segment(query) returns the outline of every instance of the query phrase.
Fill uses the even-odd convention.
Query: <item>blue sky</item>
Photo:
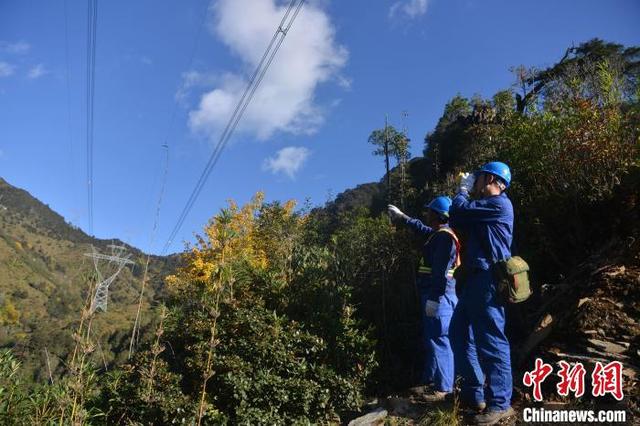
[[[232,141],[228,145],[170,250],[179,251],[230,198],[245,203],[257,190],[265,190],[268,200],[310,199],[314,206],[357,184],[380,179],[384,168],[380,158],[373,157],[366,140],[372,129],[383,127],[385,114],[397,127],[407,126],[414,155],[421,155],[424,134],[433,128],[447,100],[456,94],[489,96],[514,82],[509,67],[520,65],[546,67],[559,59],[567,47],[595,37],[628,45],[640,45],[640,3],[636,1],[541,1],[531,2],[487,0],[313,0],[306,3]],[[119,238],[146,251],[160,252],[212,150],[235,99],[270,38],[283,10],[281,0],[98,1],[94,135],[94,234],[101,238]],[[87,1],[67,0],[63,0],[45,1],[0,0],[0,176],[15,186],[24,188],[76,225],[88,230],[87,210],[85,117]],[[152,231],[165,154],[164,142],[169,145],[169,171],[155,242]],[[403,124],[401,111],[409,112]]]

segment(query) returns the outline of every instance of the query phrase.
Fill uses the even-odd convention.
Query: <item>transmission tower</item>
[[[409,112],[406,110],[402,110],[401,112],[402,130],[403,134],[408,137],[408,129],[406,121],[409,115]]]
[[[90,313],[94,313],[98,308],[105,312],[107,311],[108,291],[109,287],[114,281],[119,274],[126,265],[136,264],[128,258],[132,255],[126,253],[126,247],[115,245],[107,245],[112,254],[102,254],[96,251],[95,247],[92,246],[92,253],[85,253],[84,255],[93,259],[94,267],[96,272],[98,284],[90,308]],[[99,261],[108,262],[106,266],[103,270],[109,270],[109,275],[105,278],[99,267]]]

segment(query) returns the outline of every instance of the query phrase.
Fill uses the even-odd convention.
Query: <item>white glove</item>
[[[469,193],[473,188],[475,181],[475,175],[472,173],[462,173],[459,188],[459,192],[465,192]]]
[[[425,307],[425,312],[427,317],[435,317],[438,310],[439,304],[439,302],[428,300]]]
[[[389,215],[393,218],[396,218],[409,219],[409,216],[402,212],[400,209],[393,205],[389,204],[388,207],[388,211]]]

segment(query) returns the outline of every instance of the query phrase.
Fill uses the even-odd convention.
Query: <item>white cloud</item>
[[[293,179],[295,175],[301,168],[311,153],[307,148],[301,147],[286,147],[278,151],[275,157],[266,158],[263,164],[263,170],[271,171],[273,173],[285,173],[289,178]]]
[[[390,18],[398,17],[396,16],[401,15],[406,18],[413,19],[423,15],[427,12],[428,4],[428,0],[402,0],[396,2],[390,7],[389,14]]]
[[[323,122],[325,110],[315,102],[315,92],[319,84],[329,81],[337,81],[345,85],[340,79],[340,71],[346,63],[348,55],[347,49],[335,43],[335,31],[328,16],[320,7],[318,2],[305,4],[289,32],[241,121],[240,130],[252,133],[259,139],[267,139],[276,131],[309,134],[315,132]],[[220,0],[212,7],[213,17],[209,27],[217,36],[242,62],[244,72],[240,74],[227,73],[220,76],[211,90],[201,96],[198,107],[189,113],[189,128],[215,139],[230,116],[246,85],[247,77],[256,67],[284,14],[285,8],[282,2],[275,0]]]
[[[182,104],[186,104],[193,91],[197,89],[210,89],[222,81],[223,77],[212,72],[204,72],[193,70],[192,70],[182,73],[182,80],[180,85],[175,94],[175,100]]]
[[[44,64],[37,64],[37,65],[33,67],[28,71],[27,78],[32,79],[37,79],[43,76],[48,73],[48,72],[43,65]]]
[[[0,51],[12,54],[21,54],[26,53],[30,50],[31,46],[27,43],[23,41],[12,43],[5,41],[0,41]]]
[[[338,85],[344,89],[346,90],[350,90],[352,86],[353,80],[350,78],[340,75],[338,75],[336,80]]]
[[[0,78],[5,77],[11,76],[14,72],[15,68],[14,66],[6,62],[0,62]]]

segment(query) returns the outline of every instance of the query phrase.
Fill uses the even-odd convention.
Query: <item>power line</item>
[[[163,254],[165,254],[179,231],[200,194],[213,168],[216,164],[223,150],[233,133],[271,64],[275,56],[302,7],[304,0],[291,0],[289,5],[282,19],[262,57],[248,83],[245,90],[218,141],[209,159],[175,225],[163,249]]]
[[[162,147],[165,152],[165,160],[162,177],[160,190],[155,212],[154,220],[151,237],[150,246],[154,246],[158,227],[159,223],[159,219],[162,202],[164,195],[168,173],[169,167],[169,147],[167,144],[163,144]]]
[[[95,78],[96,37],[97,31],[97,8],[98,4],[97,0],[89,0],[87,15],[87,60],[86,67],[87,71],[86,80],[87,85],[86,90],[86,108],[87,112],[86,121],[87,169],[88,213],[89,233],[93,236],[93,189],[94,185],[93,178],[93,138],[94,116]]]
[[[74,188],[76,173],[75,175],[76,168],[74,154],[72,124],[71,99],[70,65],[69,54],[69,40],[68,7],[67,0],[64,0],[65,42],[65,58],[66,74],[65,74],[67,97],[68,134],[69,144],[70,166],[69,174],[70,180],[70,188]],[[77,190],[72,190],[74,201],[74,208],[78,209],[78,194]]]
[[[169,165],[169,138],[174,125],[177,109],[177,102],[172,102],[172,110],[170,118],[162,147],[165,153],[164,164],[160,190],[155,211],[154,221],[150,241],[149,251],[155,245],[160,213],[168,175]],[[147,282],[150,259],[151,255],[147,253],[144,269],[137,310],[130,341],[129,352],[129,359],[132,355],[136,344],[137,346],[140,333],[141,311],[145,287]],[[207,14],[205,9],[201,15],[200,21],[189,57],[186,69],[190,70],[201,39],[202,30]],[[206,8],[208,8],[208,1],[205,1]]]
[[[131,336],[128,357],[131,358],[134,350],[134,345],[137,345],[140,333],[141,313],[145,287],[147,282],[150,259],[151,255],[147,253],[144,269],[135,320]],[[166,144],[162,146],[165,150],[165,164],[162,178],[161,187],[156,208],[154,222],[151,237],[150,248],[154,246],[159,221],[159,217],[168,174],[169,162],[169,148]]]
[[[207,10],[205,10],[201,15],[201,17],[192,48],[190,53],[189,58],[186,69],[190,70],[196,53],[198,49],[200,42],[202,31],[207,14]],[[168,140],[175,121],[176,114],[178,105],[176,102],[172,102],[172,110],[166,135],[163,143],[168,146]],[[208,9],[209,2],[205,1],[206,9]]]
[[[156,212],[156,218],[153,227],[151,242],[151,247],[155,239],[155,233],[158,226],[158,220],[162,197],[164,192],[167,178],[169,155],[169,141],[175,122],[176,114],[177,116],[178,103],[174,101],[172,104],[170,116],[164,138],[161,146],[166,150],[166,162],[160,192],[160,196],[157,203]],[[205,0],[205,9],[201,15],[201,16],[194,40],[185,69],[190,70],[197,51],[199,46],[202,32],[206,18],[209,1]],[[154,179],[154,187],[155,185],[155,177]]]

